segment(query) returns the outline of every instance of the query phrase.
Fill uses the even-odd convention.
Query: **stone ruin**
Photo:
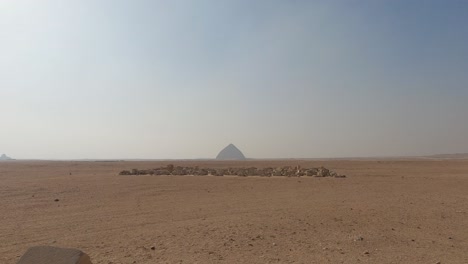
[[[298,177],[304,176],[325,177],[345,178],[345,175],[341,175],[324,167],[312,168],[303,168],[299,166],[287,166],[275,168],[270,167],[264,168],[249,167],[229,168],[201,168],[197,166],[193,167],[177,166],[171,164],[166,166],[153,169],[146,169],[138,170],[140,169],[125,170],[121,171],[118,175],[174,175],[183,176],[185,175],[202,176],[210,175],[215,176],[260,176],[268,177],[275,176]]]
[[[49,246],[36,246],[28,249],[24,255],[20,259],[16,264],[92,264],[89,256],[80,250],[68,248],[61,248]]]

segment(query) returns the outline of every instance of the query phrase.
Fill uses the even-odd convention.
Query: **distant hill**
[[[245,158],[244,154],[235,146],[232,144],[230,144],[222,150],[221,151],[217,156],[216,159],[221,160],[244,160]]]
[[[468,153],[456,153],[454,154],[440,154],[425,156],[427,158],[447,159],[468,159]]]
[[[13,159],[9,157],[5,154],[2,154],[0,157],[0,161],[11,160]]]

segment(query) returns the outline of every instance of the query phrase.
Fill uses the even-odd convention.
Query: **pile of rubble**
[[[206,168],[178,166],[175,166],[171,164],[164,167],[143,170],[133,169],[131,171],[125,170],[120,172],[119,175],[189,175],[202,176],[206,175],[221,176],[229,175],[240,176],[267,176],[265,177],[277,176],[298,177],[303,176],[328,177],[345,178],[345,175],[340,175],[335,172],[323,167],[315,168],[302,168],[299,166],[294,167],[288,166],[273,168],[269,167],[265,168],[247,167],[249,168]]]

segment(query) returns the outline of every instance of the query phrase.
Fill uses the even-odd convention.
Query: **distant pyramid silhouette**
[[[232,144],[230,144],[222,150],[221,151],[217,156],[216,159],[221,160],[244,160],[245,158],[244,154],[235,146]]]
[[[5,154],[3,154],[0,156],[0,160],[13,160]]]

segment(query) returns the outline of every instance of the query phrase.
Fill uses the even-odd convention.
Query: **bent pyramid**
[[[235,146],[232,144],[230,144],[222,150],[220,152],[217,156],[216,159],[221,160],[244,160],[245,158],[244,154]]]
[[[29,248],[26,252],[16,264],[92,264],[90,259],[88,255],[79,250],[75,249],[66,248],[62,248],[47,246],[37,246]]]

